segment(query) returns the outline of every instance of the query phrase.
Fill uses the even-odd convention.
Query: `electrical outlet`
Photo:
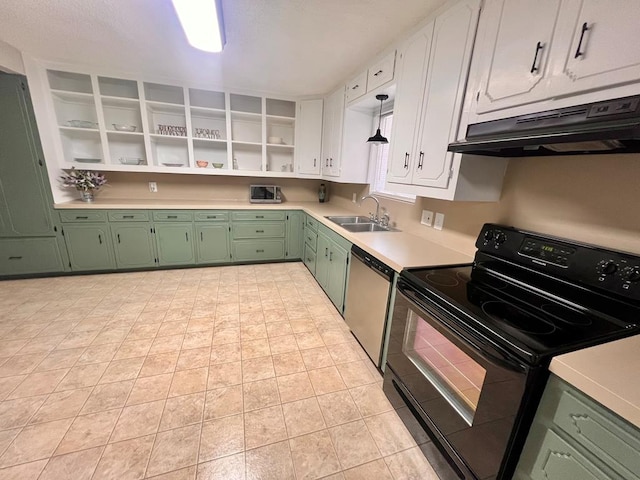
[[[436,213],[435,216],[434,224],[434,228],[438,230],[442,230],[443,228],[445,216],[441,213]]]
[[[352,203],[357,203],[357,194],[354,192],[352,195]]]
[[[422,224],[428,226],[432,226],[433,218],[433,211],[424,210],[422,211],[421,222]]]
[[[157,187],[157,183],[155,182],[149,182],[149,191],[153,193],[157,193],[158,189]]]

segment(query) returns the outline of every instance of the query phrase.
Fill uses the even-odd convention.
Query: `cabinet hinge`
[[[349,257],[347,257],[346,261],[346,265],[350,264],[349,263]]]
[[[20,82],[22,83],[20,84],[23,91],[26,91],[26,84],[24,82]]]
[[[231,228],[229,225],[228,230],[230,232],[231,232]]]
[[[72,268],[71,262],[69,262],[69,268]]]
[[[65,236],[64,230],[65,229],[61,228],[61,232],[62,236]]]
[[[42,167],[44,164],[43,160],[40,157],[38,160],[39,167],[40,166]]]
[[[53,228],[54,232],[57,232],[57,226],[54,226]]]
[[[476,97],[476,101],[479,101],[480,91],[478,91]]]
[[[453,176],[454,172],[453,169],[451,169],[450,168],[449,173],[448,177],[450,181],[451,180]]]

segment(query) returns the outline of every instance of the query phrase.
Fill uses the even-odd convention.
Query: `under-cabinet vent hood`
[[[587,104],[468,125],[466,140],[449,144],[448,150],[453,152],[502,157],[516,157],[640,152],[640,95],[600,102]]]

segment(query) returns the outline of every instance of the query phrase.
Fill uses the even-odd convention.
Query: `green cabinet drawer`
[[[316,270],[316,254],[315,250],[313,250],[306,244],[303,257],[303,261],[305,265],[311,273],[311,274],[315,276]]]
[[[308,228],[305,227],[305,233],[304,231],[305,239],[305,244],[315,252],[317,247],[317,242],[318,236],[317,232],[313,231],[312,229]]]
[[[229,219],[229,213],[225,211],[197,211],[194,215],[196,222],[215,222],[222,221],[227,222]]]
[[[621,472],[625,471],[640,473],[640,431],[632,428],[586,397],[582,397],[578,392],[563,390],[560,396],[557,408],[553,417],[553,422],[569,435],[574,440],[611,466],[617,471]]]
[[[551,430],[547,430],[541,444],[539,454],[530,473],[530,479],[535,480],[617,480],[617,477],[613,477],[606,474],[591,462],[576,449]]]
[[[275,221],[277,220],[284,221],[287,214],[283,211],[233,211],[232,214],[232,220],[237,221],[249,221],[253,220],[257,221],[270,220]]]
[[[153,220],[161,222],[169,221],[184,222],[189,222],[193,220],[193,216],[192,212],[188,211],[153,211]]]
[[[249,223],[237,223],[232,225],[232,236],[234,240],[241,239],[264,238],[285,237],[285,224],[281,222],[265,223],[251,222]]]
[[[143,210],[123,211],[115,210],[117,211],[108,211],[108,218],[110,222],[131,222],[150,221],[149,212]]]
[[[285,240],[283,239],[246,240],[240,240],[234,241],[232,246],[233,250],[233,261],[260,261],[284,259],[285,255]]]
[[[306,215],[305,228],[307,228],[317,233],[319,222],[312,217],[308,215]]]
[[[56,238],[52,237],[42,237],[38,238],[0,239],[0,275],[13,275],[37,273],[60,272],[64,270],[61,257]]]
[[[59,212],[61,222],[66,223],[78,223],[101,222],[107,222],[107,212],[102,210],[64,210]]]

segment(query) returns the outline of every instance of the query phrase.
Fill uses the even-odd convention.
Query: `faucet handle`
[[[380,220],[382,225],[386,227],[387,226],[389,225],[390,220],[390,216],[388,212],[385,212],[382,216],[381,220]]]
[[[375,217],[374,213],[370,212],[369,213],[369,219],[373,221],[377,221],[376,217]]]

